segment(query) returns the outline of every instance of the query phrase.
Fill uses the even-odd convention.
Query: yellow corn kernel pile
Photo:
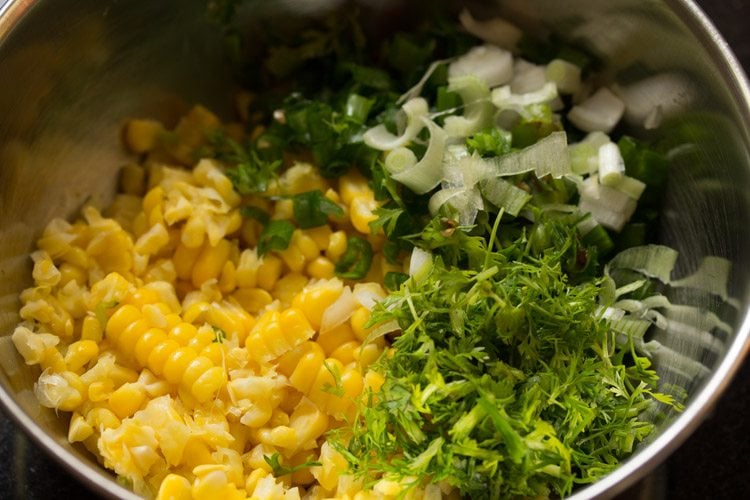
[[[270,189],[277,194],[293,194],[317,188],[343,208],[345,216],[320,227],[295,231],[289,249],[260,256],[255,248],[261,227],[257,221],[240,217],[240,207],[250,203],[268,211],[274,219],[293,218],[289,200],[238,196],[219,162],[203,158],[190,170],[186,169],[211,132],[222,125],[204,108],[196,107],[168,135],[160,123],[133,119],[125,129],[126,144],[143,159],[122,169],[121,192],[107,212],[87,205],[78,221],[52,220],[38,241],[38,250],[32,254],[34,286],[21,293],[20,323],[11,338],[26,362],[42,369],[34,392],[43,406],[71,413],[68,439],[85,446],[140,494],[165,499],[254,499],[391,498],[399,494],[401,486],[385,479],[366,492],[346,473],[346,461],[325,440],[325,432],[354,416],[356,398],[365,390],[377,391],[384,379],[367,367],[383,352],[383,342],[365,343],[372,298],[386,296],[380,284],[387,271],[396,270],[378,251],[382,243],[368,228],[377,204],[364,177],[348,173],[332,185],[307,164],[292,165]],[[353,233],[369,239],[375,251],[372,268],[362,284],[346,283],[334,277],[334,267]],[[276,479],[267,460],[275,456],[286,468],[312,461],[321,463]],[[419,494],[439,499],[440,490],[430,487]]]

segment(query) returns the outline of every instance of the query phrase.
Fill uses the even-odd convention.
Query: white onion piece
[[[429,272],[432,266],[432,256],[431,252],[422,249],[418,247],[414,247],[410,256],[409,269],[408,274],[417,282],[421,281]]]
[[[429,108],[427,101],[421,97],[417,97],[408,101],[402,106],[402,110],[406,116],[407,123],[405,129],[401,135],[397,136],[389,132],[386,127],[382,124],[372,128],[365,132],[363,139],[368,146],[383,151],[391,150],[405,145],[417,137],[419,133],[425,125],[422,118],[428,116]]]
[[[624,160],[617,145],[611,142],[600,147],[598,153],[598,170],[599,182],[603,185],[612,187],[618,183],[624,175],[625,171],[625,167]]]
[[[322,316],[321,321],[320,333],[324,333],[344,323],[351,317],[358,305],[349,287],[348,286],[343,288],[342,292],[338,299],[325,310]]]
[[[491,87],[508,83],[513,75],[513,59],[511,53],[498,47],[490,45],[482,45],[474,47],[451,63],[448,68],[448,75],[449,79],[470,75],[477,77]]]
[[[508,50],[514,49],[523,34],[521,30],[514,25],[504,19],[497,17],[482,21],[476,20],[468,9],[464,8],[459,15],[459,20],[464,28],[470,33],[485,41],[493,44]]]
[[[573,107],[567,116],[573,124],[580,129],[587,132],[602,131],[608,133],[615,127],[622,117],[625,109],[625,104],[612,91],[605,87],[602,87],[585,101]]]
[[[535,64],[520,58],[515,60],[513,71],[513,77],[509,84],[512,92],[518,94],[528,93],[541,89],[548,81],[545,70],[545,66]]]
[[[574,94],[579,91],[581,83],[581,70],[579,66],[561,59],[554,59],[545,67],[545,75],[547,80],[555,83],[560,94]]]
[[[386,297],[386,294],[382,287],[377,283],[359,283],[355,284],[352,292],[354,300],[361,306],[367,308],[368,310],[372,310],[375,304],[382,300]]]

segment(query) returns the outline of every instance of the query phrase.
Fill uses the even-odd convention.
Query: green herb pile
[[[213,141],[214,154],[232,166],[228,172],[239,194],[261,194],[291,155],[308,159],[331,179],[355,167],[369,178],[381,206],[371,227],[386,236],[385,256],[400,263],[416,248],[430,253],[423,270],[412,275],[390,272],[385,281],[391,294],[374,309],[370,325],[397,325],[386,333],[392,346],[374,368],[386,377],[383,387],[362,397],[357,418],[328,437],[367,486],[384,477],[420,487],[429,482],[450,484],[467,498],[566,496],[579,484],[591,483],[611,471],[655,428],[648,412],[660,404],[679,406],[671,397],[657,392],[657,376],[642,348],[644,328],[635,336],[615,327],[604,315],[615,304],[614,281],[604,273],[604,265],[616,252],[651,241],[669,164],[659,152],[628,136],[618,142],[626,175],[645,183],[645,192],[631,220],[617,233],[597,224],[582,232],[585,215],[570,209],[578,200],[576,185],[569,179],[536,174],[535,169],[505,177],[490,190],[479,184],[483,201],[470,225],[462,225],[459,214],[447,204],[436,213],[428,211],[429,193],[418,195],[393,179],[384,164],[384,154],[364,144],[364,133],[381,124],[392,133],[398,132],[399,96],[418,82],[433,62],[461,55],[480,42],[457,29],[454,19],[435,19],[377,42],[368,41],[354,15],[338,15],[288,37],[268,33],[262,63],[246,67],[245,80],[261,87],[272,86],[250,105],[251,126],[264,123],[264,132],[243,145],[218,136]],[[519,152],[560,130],[577,139],[584,134],[556,116],[547,105],[532,105],[509,131],[490,125],[465,139],[467,154],[492,160]],[[446,64],[438,64],[420,89],[437,123],[469,106],[449,84]],[[585,73],[596,70],[595,60],[571,46],[525,39],[518,45],[536,63],[562,58],[579,65]],[[294,197],[295,216],[301,227],[314,227],[338,209],[315,191]],[[346,280],[365,276],[373,253],[365,240],[352,238],[335,272]],[[266,224],[259,251],[284,249],[294,229],[250,208],[243,213]],[[620,298],[641,299],[655,292],[650,280],[634,267],[630,279],[618,282]],[[424,156],[428,139],[424,132],[407,146],[415,156]],[[227,19],[238,2],[217,2],[219,18]]]

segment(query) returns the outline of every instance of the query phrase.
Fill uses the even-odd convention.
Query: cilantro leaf
[[[309,460],[303,463],[291,467],[283,465],[281,462],[281,458],[280,453],[276,452],[269,456],[265,455],[263,457],[266,463],[271,467],[273,476],[278,478],[284,476],[285,476],[306,468],[316,466],[321,466],[320,462]]]
[[[245,206],[240,209],[241,216],[248,218],[252,218],[264,225],[268,224],[270,219],[270,215],[265,211],[258,207],[252,206]]]
[[[320,190],[316,190],[302,193],[292,196],[294,216],[298,223],[300,228],[305,229],[325,225],[328,221],[328,216],[333,216],[340,217],[344,215],[343,209],[337,204],[329,199]]]
[[[209,143],[214,152],[214,157],[230,166],[226,172],[227,177],[231,180],[234,188],[241,195],[265,192],[270,181],[275,178],[276,174],[282,163],[280,159],[270,161],[262,159],[254,148],[241,145],[221,132],[216,132],[209,137]]]

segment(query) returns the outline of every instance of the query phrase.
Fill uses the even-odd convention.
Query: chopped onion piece
[[[513,93],[522,94],[540,90],[548,81],[544,66],[535,64],[520,58],[514,63],[513,73],[513,77],[510,83],[510,88]]]
[[[601,131],[608,133],[614,128],[622,117],[625,109],[624,103],[611,91],[607,87],[602,87],[585,101],[573,107],[567,116],[573,124],[580,129],[587,132]]]
[[[417,97],[408,101],[402,106],[402,110],[406,116],[407,122],[404,132],[398,137],[389,132],[383,124],[379,125],[370,129],[363,135],[364,143],[373,148],[384,151],[391,150],[405,145],[417,137],[419,133],[425,125],[423,118],[428,115],[429,109],[427,101],[421,97]]]
[[[446,134],[443,129],[427,118],[422,118],[430,131],[430,138],[428,146],[423,158],[414,164],[408,165],[404,163],[398,164],[397,160],[408,155],[399,149],[398,158],[389,160],[392,155],[388,155],[385,164],[393,179],[407,187],[417,194],[427,193],[438,185],[443,175],[442,163],[443,159],[443,152],[446,139]],[[395,168],[405,167],[399,171]]]
[[[346,286],[337,300],[328,307],[322,314],[320,332],[324,333],[342,324],[351,317],[358,305],[351,291],[350,287]]]
[[[598,170],[599,182],[603,185],[612,187],[618,183],[624,175],[625,167],[624,160],[617,145],[610,142],[600,147],[598,153]]]
[[[354,300],[362,306],[371,311],[375,305],[386,297],[386,293],[378,283],[369,282],[367,283],[359,283],[355,284],[352,292]]]
[[[555,83],[560,94],[574,94],[579,91],[581,83],[581,70],[579,66],[561,59],[554,59],[545,67],[545,75],[547,80]]]
[[[523,34],[519,28],[504,19],[497,17],[481,21],[474,18],[469,10],[464,8],[459,15],[459,20],[464,28],[470,33],[483,40],[508,50],[514,49]]]
[[[473,134],[487,127],[491,122],[494,111],[493,105],[490,101],[490,89],[484,81],[473,75],[449,77],[449,90],[458,93],[462,98],[465,110],[463,116],[449,116],[445,118],[444,127],[446,133],[452,137],[465,137]]]
[[[513,59],[511,53],[498,47],[490,45],[483,45],[474,47],[451,63],[448,68],[448,79],[472,75],[481,80],[490,88],[508,83],[513,75]]]

